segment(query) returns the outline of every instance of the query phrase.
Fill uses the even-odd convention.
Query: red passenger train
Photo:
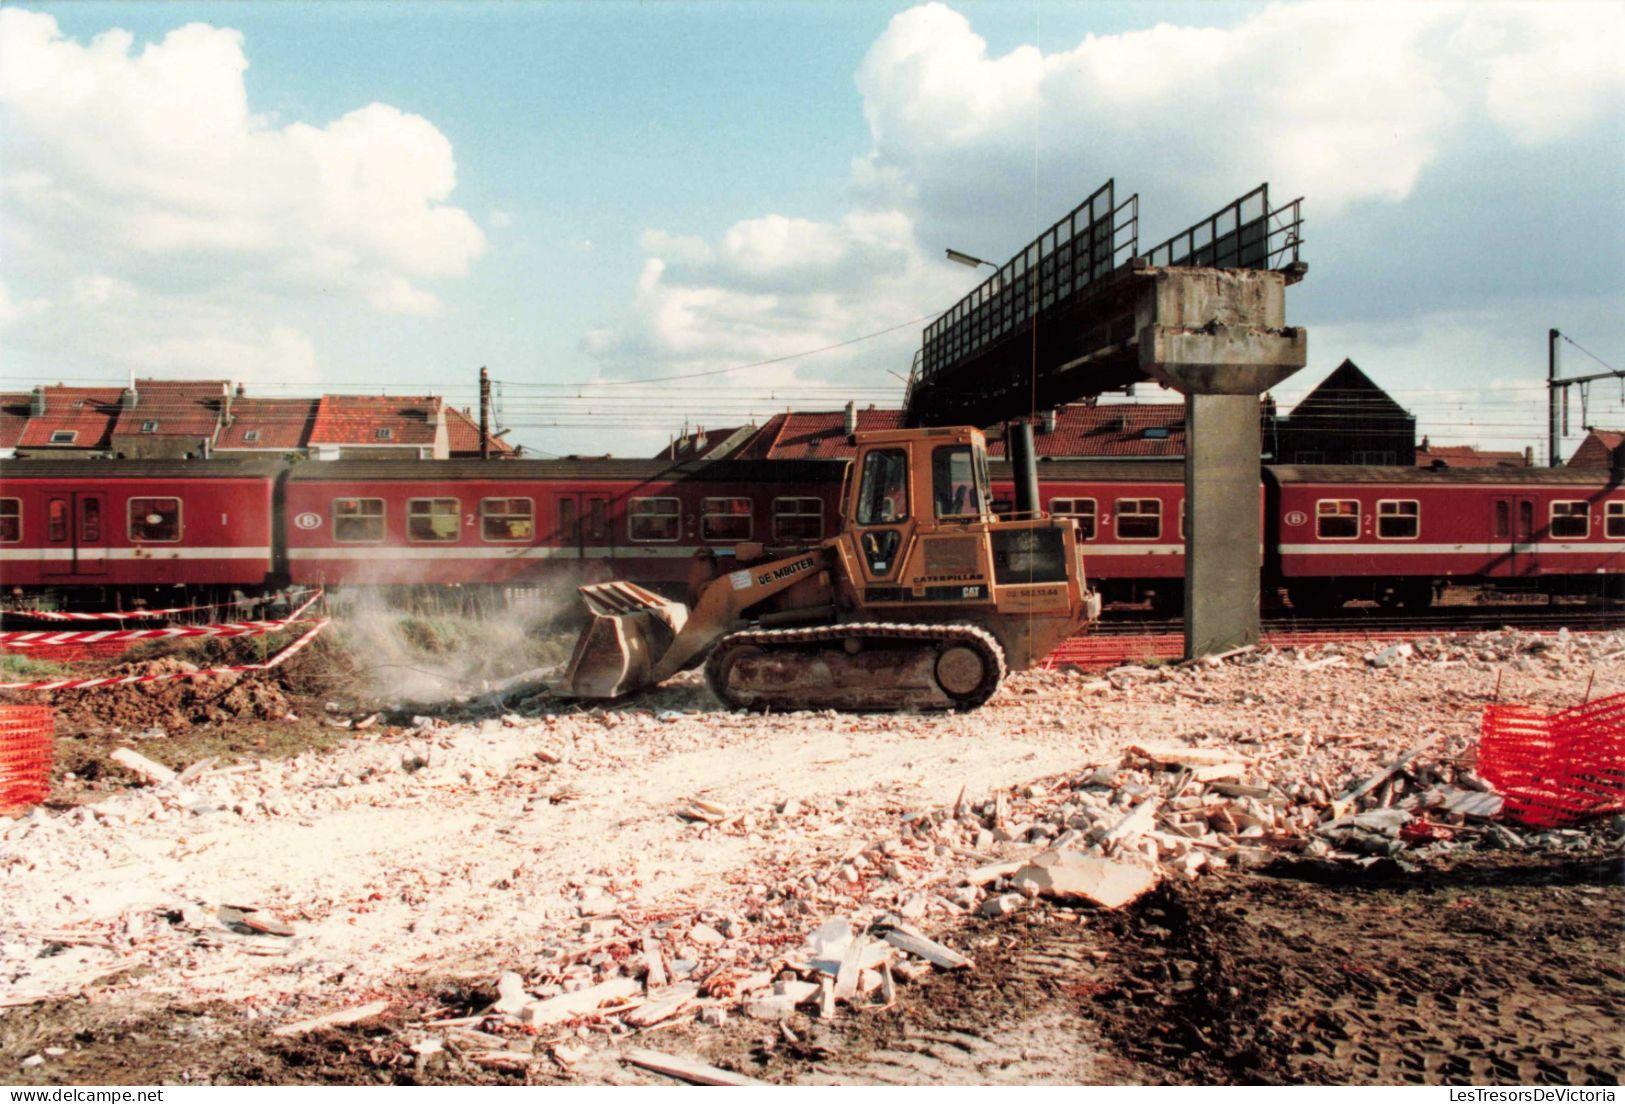
[[[677,593],[740,543],[760,543],[772,555],[815,544],[836,531],[844,461],[686,462],[611,460],[501,461],[86,461],[10,461],[0,467],[0,577],[6,607],[127,608],[140,603],[174,605],[180,587],[210,600],[300,584],[334,587],[545,585],[614,577]],[[1296,608],[1321,612],[1355,598],[1420,609],[1449,583],[1563,594],[1619,595],[1625,568],[1625,489],[1605,472],[1574,469],[1425,470],[1392,468],[1275,466],[1266,469],[1260,495],[1266,530],[1260,565],[1265,592],[1284,586]],[[1151,601],[1166,612],[1179,608],[1184,576],[1184,468],[1176,461],[1040,463],[1042,509],[1078,520],[1089,580],[1111,602]],[[995,494],[1010,496],[1009,468],[994,466]]]

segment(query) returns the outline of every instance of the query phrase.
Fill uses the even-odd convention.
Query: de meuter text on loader
[[[759,543],[739,545],[731,566],[700,586],[692,609],[630,583],[608,582],[580,587],[592,617],[575,648],[558,692],[571,697],[614,700],[704,663],[710,689],[731,709],[972,709],[991,698],[1008,669],[1027,669],[1099,615],[1100,597],[1086,589],[1076,523],[1068,518],[996,519],[991,510],[985,438],[979,429],[959,427],[860,433],[842,488],[842,530],[816,547],[770,558]]]

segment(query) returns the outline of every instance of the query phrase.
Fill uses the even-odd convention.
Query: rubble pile
[[[956,917],[1005,915],[1044,902],[1119,908],[1164,878],[1205,877],[1287,858],[1356,864],[1427,862],[1479,847],[1551,851],[1617,845],[1618,820],[1566,831],[1519,831],[1496,820],[1498,799],[1473,770],[1478,717],[1499,694],[1554,706],[1625,690],[1625,633],[1553,637],[1500,633],[1402,643],[1243,651],[1219,661],[1103,672],[1027,672],[972,716],[704,713],[696,680],[611,709],[548,705],[549,712],[452,725],[423,716],[395,725],[375,715],[341,721],[354,736],[331,753],[170,769],[138,753],[120,754],[122,787],[94,803],[0,824],[0,1006],[106,989],[237,1000],[248,1015],[293,1028],[322,1008],[371,1009],[405,976],[459,977],[496,990],[487,1008],[419,1008],[401,1033],[402,1062],[514,1069],[582,1061],[587,1041],[743,1016],[774,1022],[889,1001],[912,977],[971,964],[953,945]]]

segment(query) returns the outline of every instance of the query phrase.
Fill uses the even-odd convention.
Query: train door
[[[1508,577],[1535,576],[1538,563],[1536,538],[1536,502],[1532,496],[1497,496],[1492,502],[1491,532],[1499,553],[1505,556],[1506,570],[1490,572]]]
[[[94,577],[104,575],[107,569],[107,546],[105,516],[105,496],[101,492],[46,492],[45,499],[45,573],[60,577]]]
[[[556,496],[555,532],[560,555],[568,559],[591,560],[603,564],[613,556],[613,532],[609,519],[609,496],[599,492],[565,492]]]

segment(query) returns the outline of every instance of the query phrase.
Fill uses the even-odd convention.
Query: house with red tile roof
[[[1625,466],[1625,432],[1590,427],[1587,436],[1573,454],[1565,463],[1566,467],[1612,470]]]
[[[306,445],[312,459],[448,459],[446,404],[437,396],[324,395],[320,401]]]
[[[249,398],[242,396],[240,390],[228,400],[224,422],[217,435],[214,452],[223,455],[278,455],[304,452],[320,401],[314,398],[280,399]]]
[[[1416,451],[1416,466],[1438,469],[1485,469],[1533,466],[1532,452],[1482,450],[1470,445],[1434,445],[1424,436]]]
[[[176,458],[209,456],[223,417],[225,403],[231,391],[228,380],[173,380],[139,379],[121,392],[118,412],[109,438],[112,454],[125,458]]]
[[[445,412],[448,456],[453,459],[480,458],[480,431],[478,423],[468,410],[447,406]],[[489,458],[501,459],[515,457],[518,451],[516,447],[502,439],[507,430],[500,430],[489,435],[487,452]]]
[[[27,392],[0,393],[0,460],[13,458],[29,419],[31,394]]]
[[[126,389],[119,387],[71,387],[57,385],[35,387],[29,397],[28,417],[15,446],[17,456],[41,455],[68,457],[110,455],[113,428],[119,413],[121,397]]]

